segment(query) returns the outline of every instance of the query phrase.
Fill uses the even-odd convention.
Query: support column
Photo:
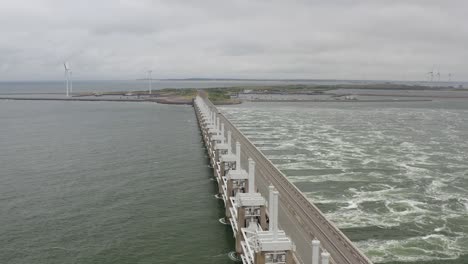
[[[248,169],[248,177],[247,186],[248,193],[255,193],[255,162],[252,160],[254,159],[249,158],[248,161],[249,164]]]
[[[294,260],[293,256],[292,251],[287,251],[286,254],[286,264],[294,264]]]
[[[219,177],[218,171],[218,167],[217,164],[219,161],[219,151],[217,150],[215,150],[214,162],[215,164],[213,165],[213,169],[215,177]]]
[[[265,252],[259,251],[261,252],[255,252],[255,258],[254,263],[257,264],[265,264]]]
[[[241,146],[239,142],[237,140],[236,145],[236,165],[235,170],[241,170],[241,166],[240,161],[241,163]]]
[[[322,258],[322,264],[329,264],[329,262],[330,254],[328,252],[324,252],[321,254]]]
[[[230,220],[228,219],[231,218],[231,214],[230,209],[232,207],[231,200],[230,201],[231,194],[233,190],[233,182],[230,180],[228,180],[227,183],[226,190],[227,188],[226,197],[225,214],[226,220]]]
[[[228,132],[228,136],[227,140],[228,148],[228,155],[231,155],[232,153],[232,133],[229,129]]]
[[[312,264],[319,264],[319,260],[320,252],[319,254],[320,248],[320,241],[318,240],[312,240]]]
[[[273,229],[273,224],[274,220],[273,219],[274,203],[273,198],[274,186],[270,185],[269,188],[269,199],[268,206],[269,224],[269,228],[268,228],[271,232]]]
[[[221,198],[224,192],[223,188],[223,184],[222,177],[221,179],[218,183],[218,191]]]
[[[279,205],[278,200],[279,192],[277,191],[273,191],[273,199],[274,203],[273,218],[274,222],[273,223],[273,240],[276,240],[278,237],[278,217]]]
[[[245,208],[239,206],[238,211],[237,226],[238,228],[236,236],[236,252],[239,254],[243,253],[242,252],[241,242],[243,241],[242,236],[242,228],[245,228]]]
[[[225,162],[221,162],[220,165],[220,173],[219,177],[222,178],[224,175],[225,177]]]
[[[267,227],[266,207],[264,206],[260,208],[261,219],[260,220],[260,225],[262,229],[262,230],[266,230],[268,226]]]

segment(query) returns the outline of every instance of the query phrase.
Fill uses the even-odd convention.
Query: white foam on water
[[[309,176],[311,175],[303,176],[287,176],[287,177],[290,181],[294,183],[313,182],[317,183],[322,182],[328,182],[332,183],[334,182],[338,183],[342,181],[348,182],[359,181],[359,180],[347,177],[341,174],[327,174],[323,175],[317,175]]]
[[[465,203],[464,201],[464,205],[467,212],[468,212],[468,201],[467,199]]]
[[[225,218],[222,218],[218,219],[219,222],[224,225],[230,225],[230,223],[226,222]]]
[[[322,195],[311,192],[305,194],[310,198],[312,202],[318,202],[322,204],[336,204],[343,205],[331,212],[325,214],[341,228],[351,228],[371,226],[390,227],[398,226],[404,223],[413,223],[425,225],[429,222],[434,222],[429,219],[439,220],[443,220],[454,216],[453,211],[447,210],[438,213],[434,213],[429,210],[426,203],[418,200],[410,195],[405,195],[408,191],[403,188],[399,188],[386,184],[372,184],[373,188],[382,188],[378,190],[367,191],[354,188],[349,188],[348,193],[341,195],[337,194],[334,199],[329,199]],[[382,204],[377,208],[369,208],[367,203]]]
[[[360,241],[355,243],[366,255],[370,257],[373,262],[385,262],[390,260],[395,261],[409,262],[422,261],[438,260],[457,259],[460,255],[468,253],[468,250],[458,242],[463,237],[449,237],[439,234],[431,234],[424,236],[412,237],[407,239],[399,240],[370,240]]]
[[[233,252],[229,252],[228,255],[229,259],[232,261],[236,262],[240,262],[241,260],[241,259],[235,251],[231,251]]]
[[[359,205],[359,203],[358,202],[354,200],[350,200],[349,202],[348,200],[348,206],[343,207],[343,209],[347,210],[350,209],[357,209]]]
[[[50,249],[56,249],[66,251],[71,251],[69,252],[74,251],[78,251],[74,249],[69,249],[62,247],[50,247]]]
[[[403,225],[415,226],[418,232],[430,235],[397,240],[369,240],[357,242],[371,257],[373,261],[418,261],[455,258],[461,254],[467,254],[467,247],[461,250],[461,243],[468,241],[468,230],[462,226],[453,231],[453,224],[468,216],[468,188],[467,177],[468,143],[466,131],[468,120],[468,112],[461,114],[461,110],[405,108],[405,112],[398,108],[364,108],[355,105],[350,108],[335,108],[326,106],[294,107],[275,107],[251,105],[247,107],[226,108],[241,126],[253,143],[266,144],[259,149],[275,154],[266,156],[277,163],[280,170],[293,171],[288,178],[299,186],[304,182],[328,183],[335,188],[326,188],[327,184],[320,184],[321,189],[306,193],[311,201],[319,203],[330,209],[325,214],[341,228],[374,226],[387,227],[397,227]],[[345,187],[348,182],[352,187]]]
[[[446,222],[442,225],[444,226],[434,228],[434,231],[437,232],[442,232],[440,231],[448,230],[446,223]]]

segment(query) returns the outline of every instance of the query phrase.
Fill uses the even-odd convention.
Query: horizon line
[[[413,82],[436,83],[464,83],[468,81],[464,80],[460,80],[454,81],[455,80],[447,81],[443,80],[439,81],[419,80],[405,80],[377,79],[319,79],[297,78],[230,78],[216,78],[194,77],[190,77],[186,78],[153,78],[150,80],[156,81],[244,81],[259,82],[266,81],[289,82],[300,81],[304,82],[325,81],[336,81],[359,82]],[[139,78],[135,79],[77,79],[73,80],[74,82],[79,81],[87,82],[92,81],[146,81],[150,79],[147,78]],[[65,82],[60,79],[55,79],[53,80],[0,80],[0,83],[16,83],[41,82]]]

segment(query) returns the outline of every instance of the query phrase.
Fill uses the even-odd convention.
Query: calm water
[[[448,263],[468,263],[468,101],[435,101],[434,102],[404,103],[250,103],[222,108],[239,128],[315,203],[375,262]]]
[[[0,264],[127,263],[202,263],[225,264],[232,263],[226,254],[234,248],[230,227],[219,224],[218,219],[223,216],[222,204],[212,196],[216,190],[206,158],[192,108],[141,103],[39,102],[0,101]]]

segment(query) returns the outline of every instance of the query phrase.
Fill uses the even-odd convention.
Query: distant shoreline
[[[28,101],[75,101],[98,102],[150,102],[162,104],[187,105],[192,105],[192,101],[167,98],[144,99],[114,98],[85,98],[81,97],[69,98],[60,98],[40,97],[36,98],[28,97],[0,97],[0,100]],[[354,103],[377,102],[423,102],[434,101],[430,99],[414,99],[406,100],[392,99],[370,100],[262,100],[244,100],[250,102],[287,102],[292,103],[313,102],[322,103],[326,102],[341,103]],[[236,103],[220,103],[225,105],[234,104],[238,104]]]
[[[326,102],[349,103],[378,102],[423,102],[434,101],[430,99],[415,99],[403,100],[395,99],[365,100],[265,100],[259,99],[257,100],[246,100],[244,101],[255,102],[288,102],[292,103],[311,102],[319,102],[317,103]]]
[[[123,99],[115,98],[116,99],[110,98],[85,98],[81,97],[61,98],[39,97],[35,98],[31,97],[0,97],[0,100],[28,101],[75,101],[98,102],[150,102],[162,104],[190,105],[192,105],[192,101],[187,101],[165,100],[156,98],[154,99],[139,99],[121,98]]]
[[[239,104],[243,101],[258,102],[283,102],[296,103],[300,102],[323,103],[344,102],[348,103],[357,102],[363,103],[370,102],[425,102],[437,99],[463,99],[468,98],[468,90],[457,89],[453,87],[433,87],[385,83],[361,85],[357,84],[345,85],[340,84],[324,85],[291,84],[277,85],[242,85],[230,87],[203,88],[209,99],[215,104],[222,105]],[[173,88],[154,89],[151,93],[147,90],[121,91],[95,92],[87,92],[75,93],[70,97],[66,97],[62,94],[56,93],[23,93],[19,92],[8,94],[0,92],[0,100],[60,101],[117,102],[150,102],[162,104],[193,105],[192,100],[200,90],[196,88],[181,89]],[[198,79],[194,78],[184,80],[219,80],[217,79]]]

